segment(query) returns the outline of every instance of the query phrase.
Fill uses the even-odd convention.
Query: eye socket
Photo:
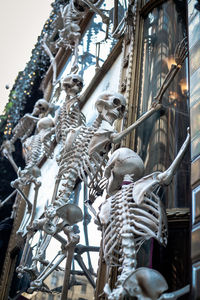
[[[68,83],[64,84],[63,83],[63,87],[67,89],[71,87],[70,84],[66,84]]]
[[[80,87],[83,87],[83,82],[79,81],[78,84]]]
[[[122,115],[125,111],[125,105],[124,107],[122,104],[121,109]]]
[[[121,101],[117,98],[114,98],[113,100],[113,104],[117,106],[121,105]]]
[[[75,83],[79,82],[78,81],[78,79],[74,78],[71,80]]]

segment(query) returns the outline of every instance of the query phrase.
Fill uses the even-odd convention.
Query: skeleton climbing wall
[[[136,281],[135,287],[127,285],[127,280],[137,271],[145,276],[145,271],[151,273],[152,271],[141,268],[137,269],[137,259],[136,254],[144,241],[153,238],[158,240],[162,245],[166,246],[167,242],[167,220],[163,206],[157,193],[159,185],[167,185],[171,182],[172,178],[180,163],[189,143],[189,133],[184,143],[173,163],[164,173],[158,172],[152,174],[141,178],[144,170],[143,162],[139,156],[131,150],[126,148],[121,148],[115,151],[108,162],[105,171],[108,181],[107,191],[111,197],[107,199],[101,207],[99,215],[99,219],[103,227],[103,248],[104,256],[108,269],[112,267],[119,267],[117,281],[112,292],[107,283],[104,290],[110,300],[117,300],[121,299],[126,295],[136,296],[137,299],[143,299],[145,293],[150,295],[153,291],[149,288],[147,292]],[[155,299],[158,299],[163,291],[160,292]],[[188,287],[186,287],[183,293],[188,292]]]
[[[108,198],[102,206],[99,217],[103,231],[103,245],[104,257],[108,271],[106,275],[108,284],[104,288],[109,300],[119,299],[125,296],[146,297],[157,299],[167,297],[164,293],[167,289],[167,282],[158,271],[142,268],[137,268],[137,253],[144,241],[153,238],[165,246],[167,239],[167,229],[166,214],[158,194],[159,187],[168,183],[167,177],[158,172],[143,178],[143,164],[139,158],[131,152],[129,156],[130,160],[125,171],[126,155],[118,156],[121,150],[108,159],[108,154],[112,146],[121,143],[123,139],[152,116],[163,114],[167,104],[162,102],[163,96],[181,67],[187,54],[185,39],[179,43],[175,51],[175,63],[169,67],[160,81],[155,81],[158,91],[154,98],[149,95],[151,102],[146,112],[131,123],[136,104],[129,101],[137,94],[135,87],[131,89],[133,82],[133,61],[134,57],[137,19],[138,1],[127,1],[127,10],[120,23],[114,27],[112,37],[124,38],[123,53],[117,58],[116,52],[120,51],[120,42],[114,50],[111,59],[122,60],[122,67],[124,74],[127,67],[127,78],[119,84],[121,91],[126,93],[128,101],[128,113],[126,109],[126,101],[122,94],[108,91],[111,86],[116,92],[118,83],[119,65],[112,76],[117,78],[112,86],[108,73],[109,67],[107,63],[99,70],[102,60],[100,54],[107,42],[115,45],[116,41],[111,40],[111,34],[108,30],[111,20],[108,15],[118,20],[116,4],[123,1],[115,1],[115,6],[111,11],[99,9],[100,1],[78,0],[72,0],[66,5],[60,7],[60,24],[59,31],[54,31],[54,48],[49,43],[49,36],[45,35],[42,44],[51,61],[53,69],[52,86],[58,88],[50,100],[56,102],[60,96],[60,86],[65,95],[60,106],[54,105],[55,118],[48,114],[51,108],[49,103],[44,115],[39,116],[34,112],[30,115],[25,115],[18,124],[10,142],[6,142],[3,150],[17,171],[18,178],[13,185],[26,201],[27,210],[18,232],[25,241],[25,246],[18,272],[19,277],[28,272],[32,279],[28,292],[39,291],[51,293],[50,289],[45,285],[44,280],[55,270],[60,269],[60,265],[67,256],[64,289],[68,289],[72,257],[77,260],[92,286],[95,286],[92,270],[87,269],[80,257],[85,248],[80,245],[78,231],[74,225],[83,219],[81,209],[76,204],[72,203],[73,197],[77,192],[80,182],[84,182],[84,189],[89,188],[89,197],[85,199],[89,208],[95,213],[92,204],[104,190],[106,180]],[[82,41],[83,51],[77,52],[83,30],[82,25],[88,12],[96,14],[98,29],[103,25],[98,20],[99,15],[106,26],[106,30],[101,28],[107,40],[101,40],[97,42],[95,29],[96,54],[89,55],[91,48]],[[14,140],[20,137],[22,141],[26,166],[24,170],[20,170],[14,163],[11,156]],[[81,110],[84,101],[93,94],[98,113],[96,120],[88,124]],[[71,67],[67,66],[67,76],[57,74],[59,69],[58,58],[62,51],[73,54]],[[93,87],[85,88],[82,96],[83,81],[82,77],[84,60],[88,68],[85,77],[90,77],[90,69],[96,59],[96,74],[93,80]],[[59,248],[54,258],[49,262],[45,256],[51,246],[52,240],[58,240]],[[102,123],[106,122],[112,126],[115,120],[125,116],[119,133],[110,128],[103,128]],[[119,271],[115,287],[109,286],[112,275],[111,267],[117,267]],[[129,170],[134,156],[139,162],[139,166],[134,171],[134,178]],[[32,182],[28,198],[23,192],[20,186],[27,185]],[[31,263],[27,261],[29,250],[36,249]],[[148,54],[154,41],[148,36]],[[47,159],[41,169],[37,168],[43,159]],[[63,49],[54,57],[56,47]],[[154,286],[148,279],[148,275],[154,279]],[[39,235],[38,242],[34,245],[35,235]],[[117,167],[117,163],[121,163],[121,157],[123,161],[122,167]],[[105,172],[107,179],[103,176],[106,162],[108,162]],[[88,214],[84,219],[85,223],[89,222]],[[150,25],[156,23],[156,19],[150,21]],[[87,31],[88,40],[92,31]],[[67,292],[63,289],[62,294],[66,296]],[[142,286],[141,281],[145,281],[146,286]],[[78,70],[79,63],[80,73],[75,74]],[[101,82],[104,75],[105,83]],[[35,134],[30,134],[36,128]],[[127,119],[130,126],[126,126]],[[39,189],[40,178],[42,183]],[[82,193],[79,198],[82,202]],[[133,84],[138,85],[138,80]],[[42,103],[35,105],[40,107]],[[33,194],[33,188],[37,199]],[[97,83],[98,87],[94,93]]]

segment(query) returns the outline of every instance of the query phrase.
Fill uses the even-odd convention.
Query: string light
[[[5,137],[8,138],[11,133],[13,127],[18,120],[22,116],[25,105],[27,103],[27,99],[31,97],[33,93],[38,87],[48,68],[50,64],[50,61],[48,56],[45,52],[41,44],[43,37],[45,33],[51,35],[53,28],[51,28],[51,24],[56,18],[60,12],[60,5],[66,4],[67,0],[57,0],[52,4],[53,10],[48,20],[46,21],[41,34],[39,37],[34,49],[32,51],[32,55],[30,60],[23,71],[19,73],[11,90],[10,89],[9,100],[8,105],[5,110],[5,115],[3,116],[7,122],[4,132]]]

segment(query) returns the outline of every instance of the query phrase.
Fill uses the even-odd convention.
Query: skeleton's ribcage
[[[33,167],[31,166],[37,165],[37,164],[41,158],[43,153],[43,151],[41,139],[39,134],[35,135],[34,135],[26,139],[26,140],[23,144],[23,152],[26,164],[26,168]]]
[[[104,255],[106,262],[110,265],[118,265],[118,257],[120,253],[120,247],[122,239],[122,233],[128,233],[134,244],[136,252],[137,252],[145,240],[152,238],[154,238],[164,245],[168,244],[167,243],[167,224],[166,215],[158,196],[152,192],[146,195],[140,205],[136,204],[133,199],[132,194],[133,184],[130,184],[122,197],[122,190],[112,197],[111,204],[111,212],[110,221],[104,230],[103,237],[103,241]],[[127,221],[125,225],[123,220],[125,212]],[[124,211],[123,207],[127,207]]]
[[[67,131],[70,127],[72,128],[76,128],[81,125],[85,125],[85,117],[81,112],[77,103],[75,102],[76,103],[72,103],[71,107],[67,108],[67,107],[66,103],[64,103],[60,110],[59,114],[58,121],[55,126],[56,136],[57,141],[59,141],[61,139],[63,146],[66,140],[67,132]]]
[[[104,155],[103,157],[96,153],[90,156],[89,157],[88,151],[88,147],[94,132],[91,128],[89,128],[82,126],[71,147],[66,152],[64,147],[61,153],[61,159],[59,165],[59,169],[58,176],[65,181],[63,185],[66,185],[69,191],[69,185],[71,192],[78,177],[83,181],[90,187],[96,187],[97,189],[98,180],[102,179],[102,170],[105,165],[106,161],[106,157]],[[68,184],[69,181],[74,183]]]
[[[19,137],[23,143],[32,133],[36,124],[36,121],[29,119],[26,115],[20,119],[18,123],[15,127],[12,132],[13,135],[11,141],[13,144]]]

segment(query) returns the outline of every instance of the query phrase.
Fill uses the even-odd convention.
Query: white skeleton
[[[46,209],[47,220],[45,227],[46,233],[52,234],[56,232],[56,226],[53,221],[56,215],[61,217],[61,211],[65,209],[65,206],[68,202],[78,177],[86,183],[95,192],[90,200],[90,205],[94,200],[96,195],[104,186],[99,185],[99,180],[102,174],[102,172],[108,159],[107,155],[110,148],[110,144],[114,143],[118,143],[128,134],[137,127],[150,116],[162,107],[160,103],[164,92],[180,67],[180,65],[172,68],[167,75],[160,89],[161,93],[160,92],[149,111],[143,115],[132,125],[120,133],[113,133],[113,131],[99,129],[102,121],[104,120],[111,124],[118,118],[122,117],[125,110],[125,100],[122,95],[115,93],[105,92],[96,100],[96,107],[99,114],[94,124],[90,127],[83,125],[79,127],[69,129],[65,143],[62,149],[62,158],[59,163],[59,170],[52,199],[53,207],[50,207],[50,214]],[[180,55],[183,63],[186,53],[184,49]],[[59,189],[60,181],[64,188]],[[87,183],[87,176],[88,174],[89,183]]]
[[[62,148],[62,155],[59,161],[59,170],[52,199],[52,205],[47,208],[45,213],[46,215],[42,222],[42,227],[46,233],[47,238],[41,244],[39,248],[39,253],[41,249],[45,250],[48,245],[48,240],[53,236],[57,235],[59,231],[63,229],[66,224],[64,217],[68,203],[69,198],[74,187],[77,179],[79,176],[83,181],[87,182],[87,174],[90,182],[93,182],[94,178],[99,179],[97,175],[101,172],[106,163],[109,146],[112,143],[118,143],[128,134],[156,111],[161,108],[160,102],[164,92],[180,67],[180,65],[174,67],[169,73],[161,88],[162,92],[158,96],[155,103],[152,105],[151,109],[132,125],[120,133],[113,133],[113,131],[104,130],[100,130],[101,121],[104,120],[111,124],[120,117],[122,117],[125,110],[125,99],[121,94],[115,93],[105,92],[100,95],[96,102],[96,107],[99,114],[93,125],[88,128],[83,122],[77,127],[78,122],[74,127],[68,128],[68,123],[57,126],[57,138],[63,143]],[[69,110],[63,109],[63,115],[62,119],[64,123],[66,118],[70,118]],[[58,217],[63,219],[63,223],[59,224],[57,223]],[[63,184],[64,188],[60,190],[59,186],[61,179]],[[184,61],[185,55],[185,51],[182,55],[182,62]],[[77,112],[76,119],[80,121],[80,117]],[[50,274],[52,268],[45,274]]]
[[[187,137],[177,156],[170,167],[164,173],[156,172],[142,178],[144,166],[140,157],[133,151],[127,148],[121,148],[115,151],[108,162],[105,171],[105,175],[108,179],[107,193],[111,196],[102,204],[99,215],[99,218],[103,226],[103,248],[105,261],[108,266],[119,266],[120,275],[118,275],[115,289],[111,292],[108,285],[105,286],[105,291],[108,295],[108,300],[119,300],[126,295],[130,295],[126,282],[129,277],[135,273],[137,262],[136,254],[144,241],[153,238],[157,239],[162,245],[167,245],[167,219],[160,199],[156,193],[158,187],[169,185],[175,172],[179,166],[182,158],[189,144],[190,137],[188,132]],[[136,291],[134,295],[139,299],[147,299],[141,298],[141,294],[136,290],[141,288],[141,286],[138,287],[136,282],[136,286],[130,286],[131,289]],[[119,262],[116,254],[120,255]],[[123,286],[126,285],[126,290]]]
[[[136,21],[138,5],[138,0],[129,0],[127,11],[125,12],[124,16],[119,24],[112,34],[113,37],[118,39],[124,34],[126,35],[127,39],[129,39],[131,38],[131,34],[135,32],[136,25]]]
[[[66,97],[65,100],[56,117],[55,123],[56,127],[55,126],[56,132],[56,138],[57,142],[61,141],[62,145],[64,145],[66,140],[67,133],[70,127],[71,128],[75,128],[81,125],[85,124],[85,116],[81,113],[79,105],[79,100],[78,95],[81,91],[83,86],[83,82],[82,78],[78,75],[74,74],[70,74],[63,79],[62,85],[63,91],[64,89],[66,93]]]
[[[70,48],[75,50],[76,53],[75,47],[76,48],[77,48],[81,34],[80,32],[80,28],[79,24],[81,20],[85,17],[86,13],[91,9],[95,12],[101,16],[103,22],[107,24],[108,26],[109,22],[109,18],[104,15],[102,11],[98,8],[97,7],[98,3],[95,2],[99,2],[97,1],[81,0],[71,0],[67,6],[63,7],[65,8],[61,7],[61,14],[63,21],[63,28],[64,29],[60,30],[59,39],[57,42],[57,46],[59,47]],[[95,6],[94,3],[95,3],[97,4]]]
[[[35,164],[41,156],[44,151],[47,156],[52,152],[51,136],[56,130],[56,141],[61,143],[61,149],[64,147],[67,134],[70,128],[75,128],[82,124],[85,124],[85,117],[80,111],[78,94],[81,90],[83,85],[82,80],[78,75],[73,74],[68,76],[63,80],[62,87],[66,93],[65,101],[60,109],[56,111],[55,121],[48,117],[43,118],[38,122],[37,127],[38,133],[26,140],[24,147],[24,150],[27,163],[27,168],[35,167]],[[41,242],[38,246],[37,254],[33,261],[32,265],[29,267],[26,266],[26,258],[25,254],[35,230],[41,230],[44,224],[46,219],[36,220],[33,217],[29,222],[30,216],[25,218],[25,222],[22,223],[17,233],[23,234],[28,231],[25,250],[23,253],[20,265],[18,268],[18,276],[22,276],[24,271],[28,272],[32,274],[37,274],[36,266],[37,262],[46,264],[45,260],[43,259],[46,249],[52,237],[42,233],[43,237]],[[50,218],[55,215],[54,210],[49,205],[46,216],[50,216]],[[54,231],[55,225],[52,224],[47,228]],[[62,217],[63,217],[69,205],[62,210]],[[62,149],[61,151],[59,161],[62,161]],[[27,226],[29,220],[28,229]],[[33,149],[31,150],[31,145]],[[64,222],[64,226],[66,222]]]
[[[15,150],[14,144],[18,138],[19,139],[20,139],[23,144],[26,140],[32,133],[36,125],[40,118],[40,116],[47,112],[49,106],[48,102],[44,99],[40,99],[35,103],[33,111],[31,114],[26,114],[20,119],[18,123],[12,131],[13,135],[11,139],[4,142],[1,148],[2,152],[2,153],[10,162],[14,168],[17,173],[18,169],[18,168],[13,159],[12,154]]]
[[[67,202],[76,182],[77,178],[79,177],[87,184],[86,173],[91,181],[96,172],[99,167],[104,161],[105,157],[101,156],[97,148],[103,145],[97,145],[95,139],[95,134],[100,127],[103,120],[107,121],[112,125],[114,121],[118,118],[122,117],[125,110],[125,98],[121,94],[115,93],[103,92],[98,98],[95,104],[99,114],[97,118],[91,127],[83,125],[76,128],[69,128],[68,133],[63,150],[63,158],[60,164],[59,172],[58,173],[58,177],[64,180],[64,189],[59,191],[58,199],[61,205]],[[110,135],[111,131],[106,133]],[[98,142],[99,140],[99,136],[97,136]],[[104,144],[105,142],[105,135],[104,137]],[[95,152],[94,149],[94,143],[95,145]]]
[[[74,56],[74,60],[71,68],[71,72],[75,73],[78,69],[78,46],[80,41],[81,33],[80,23],[90,9],[101,16],[102,20],[107,26],[106,35],[106,39],[108,35],[108,31],[109,19],[98,7],[97,8],[99,1],[95,0],[93,1],[83,0],[70,0],[69,4],[65,6],[60,6],[60,17],[58,21],[52,25],[60,24],[59,25],[60,28],[59,33],[59,37],[55,44],[57,48],[61,47],[65,49],[71,49]],[[53,84],[55,85],[56,81],[57,65],[54,57],[50,49],[47,44],[48,37],[45,34],[42,45],[44,49],[49,56],[53,67]],[[52,49],[52,42],[50,42],[50,46]],[[49,37],[50,41],[51,41],[52,37]]]

